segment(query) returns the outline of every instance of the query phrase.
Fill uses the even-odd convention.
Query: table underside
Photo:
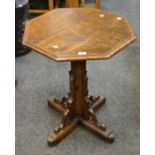
[[[48,105],[62,114],[62,121],[54,130],[54,131],[49,133],[48,136],[48,143],[51,147],[51,145],[55,145],[63,139],[74,129],[79,125],[82,125],[94,133],[102,138],[106,141],[110,143],[114,141],[114,135],[112,131],[108,129],[107,128],[104,124],[99,123],[96,116],[96,112],[101,106],[105,104],[105,98],[100,98],[99,96],[93,97],[95,96],[88,96],[87,81],[88,81],[86,67],[86,61],[72,61],[71,64],[71,71],[69,72],[70,78],[70,93],[69,93],[60,100],[59,99],[55,99],[49,98],[48,101]]]

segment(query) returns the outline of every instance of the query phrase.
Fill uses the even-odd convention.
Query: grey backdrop
[[[133,46],[139,46],[140,41],[139,37],[140,39],[140,0],[100,0],[102,1],[101,6],[102,9],[107,10],[111,12],[117,13],[117,14],[128,18],[133,27],[134,30],[137,36],[137,40],[136,43],[133,44]]]

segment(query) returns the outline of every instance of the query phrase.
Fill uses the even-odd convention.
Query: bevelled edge
[[[101,60],[108,59],[112,58],[112,57],[123,49],[130,45],[130,44],[136,40],[136,36],[134,34],[134,37],[126,42],[125,44],[114,50],[116,52],[110,52],[103,56],[99,55],[101,56],[88,56],[87,54],[87,58],[81,57],[72,57],[68,58],[58,57],[55,55],[54,55],[47,53],[45,54],[46,51],[44,49],[40,49],[30,45],[30,44],[24,41],[23,40],[23,45],[30,48],[36,52],[57,62],[72,61],[90,60]]]

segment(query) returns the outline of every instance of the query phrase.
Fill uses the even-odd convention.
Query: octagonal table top
[[[40,16],[30,20],[26,23],[23,41],[24,45],[45,56],[53,60],[58,61],[66,61],[87,60],[108,59],[120,51],[135,40],[136,37],[127,19],[105,11],[93,8],[64,8],[62,9],[56,9]]]

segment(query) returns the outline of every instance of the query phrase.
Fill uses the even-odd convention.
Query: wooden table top
[[[127,20],[127,19],[105,11],[93,8],[66,8],[62,9],[56,9],[40,16],[32,19],[26,23],[24,36],[23,41],[24,45],[45,56],[56,61],[64,61],[87,60],[106,59],[110,58],[131,43],[136,39],[135,35],[132,29]]]

